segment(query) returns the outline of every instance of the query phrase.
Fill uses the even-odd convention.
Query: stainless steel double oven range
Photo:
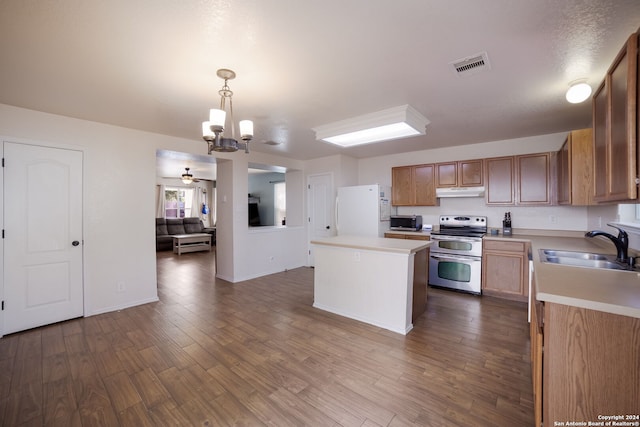
[[[447,215],[439,216],[439,230],[431,233],[431,239],[434,243],[430,248],[429,271],[429,284],[433,286],[451,289],[481,295],[482,237],[487,233],[487,216]]]

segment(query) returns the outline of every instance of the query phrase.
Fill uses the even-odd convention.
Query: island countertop
[[[360,236],[343,235],[326,238],[312,240],[310,244],[366,250],[379,251],[406,254],[415,253],[432,245],[432,241],[400,239],[393,239],[378,237],[368,237]]]

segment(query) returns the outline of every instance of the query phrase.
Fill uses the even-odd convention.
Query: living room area
[[[204,156],[165,150],[158,150],[156,156],[155,222],[156,232],[156,252],[172,250],[176,254],[198,251],[209,251],[216,245],[218,214],[217,203],[227,203],[227,197],[223,194],[220,201],[217,194],[217,158],[210,156]],[[247,224],[250,230],[286,227],[286,169],[275,166],[248,163],[247,172]]]

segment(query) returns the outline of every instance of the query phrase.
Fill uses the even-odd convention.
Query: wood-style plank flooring
[[[160,301],[116,312],[73,320],[0,338],[0,417],[2,426],[116,426],[197,425],[204,426],[533,426],[527,314],[525,304],[428,288],[428,311],[416,321],[413,331],[404,336],[313,308],[313,268],[302,268],[236,284],[214,279],[214,251],[176,255],[169,252],[158,253],[158,288]]]

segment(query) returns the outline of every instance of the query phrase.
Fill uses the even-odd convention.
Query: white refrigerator
[[[366,185],[343,187],[338,188],[338,193],[336,201],[336,226],[338,235],[351,235],[375,237],[382,237],[389,228],[392,211],[391,200],[391,188],[375,184],[373,185]]]

